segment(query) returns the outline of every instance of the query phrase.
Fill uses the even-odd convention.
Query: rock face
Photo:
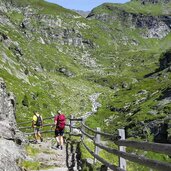
[[[6,90],[6,86],[3,80],[3,79],[0,78],[0,129],[0,145],[1,149],[0,154],[0,170],[5,171],[5,170],[12,171],[19,171],[21,170],[17,165],[18,160],[24,158],[24,153],[22,150],[20,145],[22,141],[22,139],[17,131],[16,127],[15,112],[15,98],[13,94],[11,93],[7,93]]]
[[[87,29],[88,26],[84,23],[80,22],[77,22],[77,25],[70,25],[70,26],[58,16],[49,15],[41,14],[37,14],[37,11],[29,7],[29,6],[25,7],[19,6],[21,7],[16,7],[15,1],[5,1],[5,2],[2,0],[2,3],[0,0],[0,12],[4,13],[9,12],[18,12],[23,15],[23,20],[19,25],[21,29],[25,35],[27,39],[31,40],[35,39],[35,38],[32,33],[35,32],[39,33],[42,37],[40,37],[40,43],[45,44],[49,44],[53,42],[57,42],[63,45],[71,45],[77,47],[92,47],[92,43],[88,40],[84,38],[78,28]],[[0,17],[0,23],[3,25],[9,25],[10,27],[14,27],[9,19],[4,15]],[[76,14],[72,16],[73,17],[78,18],[82,17]],[[19,48],[19,53],[18,50],[14,49],[16,51],[21,55],[23,55]],[[33,24],[32,20],[35,20],[37,24],[35,25]],[[71,20],[71,16],[65,14],[68,19],[68,16]]]
[[[0,106],[0,121],[4,121],[4,120],[12,124],[13,125],[17,124],[16,123],[15,118],[15,98],[13,94],[11,93],[7,93],[6,90],[6,86],[3,80],[1,78],[0,80],[0,103],[1,101]]]
[[[142,32],[142,37],[147,38],[158,38],[160,39],[164,37],[169,33],[171,29],[170,24],[171,26],[171,18],[167,16],[163,15],[164,16],[155,16],[148,14],[149,15],[138,13],[128,12],[123,9],[119,8],[115,6],[111,6],[110,4],[103,4],[103,8],[106,9],[107,13],[103,13],[95,14],[93,10],[87,17],[89,19],[97,19],[107,23],[111,23],[112,24],[117,21],[120,21],[121,24],[127,26],[125,27],[130,27],[133,29],[139,28],[140,29],[146,29],[146,30],[143,34]]]
[[[169,0],[140,0],[142,4],[145,4],[143,5],[147,4],[151,3],[151,4],[164,3],[169,3],[171,1]]]
[[[160,66],[159,71],[163,70],[167,68],[171,67],[171,50],[170,50],[164,54],[163,55],[160,59]]]

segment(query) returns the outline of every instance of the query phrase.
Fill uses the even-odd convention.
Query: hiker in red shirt
[[[54,122],[56,127],[55,131],[55,135],[57,143],[57,146],[56,147],[61,149],[62,151],[63,147],[63,136],[66,122],[66,118],[64,114],[61,113],[61,111],[58,111],[57,115],[54,117]]]

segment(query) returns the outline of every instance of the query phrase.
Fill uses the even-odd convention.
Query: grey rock
[[[3,79],[1,77],[0,80],[0,129],[0,148],[1,146],[0,155],[0,170],[5,171],[5,170],[12,171],[21,171],[21,168],[17,165],[17,161],[18,161],[25,158],[25,154],[23,150],[21,145],[24,140],[24,137],[20,131],[17,131],[16,122],[15,109],[16,105],[15,98],[13,94],[14,93],[7,93],[6,90],[6,86]]]
[[[118,84],[114,84],[110,86],[110,88],[116,91],[120,90],[119,89],[119,85]]]
[[[166,3],[171,2],[170,0],[140,0],[141,4],[145,5],[150,4],[164,3]]]
[[[21,150],[20,147],[19,147],[12,141],[7,140],[3,139],[0,139],[0,144],[1,148],[0,155],[0,170],[4,171],[8,170],[9,171],[21,171],[21,169],[17,166],[17,162],[16,161],[22,158],[24,158],[24,154]]]
[[[0,121],[0,125],[1,129],[0,133],[0,137],[8,140],[9,139],[14,140],[14,136],[15,132],[13,128],[9,125],[9,122],[5,121]]]
[[[31,24],[31,19],[29,20],[30,19],[25,19],[20,25],[21,28],[26,29],[30,29],[31,30],[33,28]]]
[[[131,89],[131,85],[129,83],[125,82],[123,82],[121,86],[123,87],[121,88],[127,89]]]
[[[37,72],[43,72],[43,69],[41,65],[36,65],[38,66],[35,66],[34,70]]]
[[[155,120],[157,121],[153,121],[149,122],[146,126],[146,129],[149,129],[150,133],[153,134],[154,138],[154,142],[163,143],[167,143],[168,141],[168,134],[167,130],[168,128],[168,124],[167,124],[163,121],[159,121]]]
[[[148,114],[154,115],[158,114],[158,111],[156,110],[151,110],[147,112],[149,113]]]
[[[108,4],[104,4],[104,8],[105,8],[111,12],[109,13],[104,13],[96,14],[92,11],[87,17],[89,19],[97,19],[107,23],[111,24],[116,21],[120,21],[119,22],[127,27],[131,27],[132,29],[139,28],[143,28],[147,30],[145,33],[142,33],[142,37],[147,38],[158,38],[160,39],[166,36],[171,30],[170,26],[171,24],[171,17],[165,16],[156,16],[139,14],[135,13],[131,13],[124,10],[115,6],[111,6]]]
[[[6,34],[2,33],[0,33],[0,40],[1,42],[9,38],[8,37]]]
[[[146,90],[142,90],[137,93],[139,94],[144,94],[144,95],[148,93],[148,91]]]
[[[59,70],[59,72],[64,74],[65,75],[69,77],[73,77],[74,75],[74,73],[73,73],[67,69],[63,67],[59,68],[58,72]]]
[[[159,63],[160,61],[160,66],[158,70],[159,71],[163,70],[168,68],[168,72],[171,68],[171,51],[167,51],[167,52],[163,54],[164,55],[160,58]]]
[[[159,107],[163,107],[167,104],[171,103],[171,97],[168,97],[160,101],[159,102],[157,106]]]
[[[4,121],[5,120],[14,124],[16,124],[15,108],[16,106],[15,102],[15,98],[13,94],[14,93],[7,93],[6,90],[6,86],[3,80],[4,79],[0,79],[0,103],[1,101],[0,106],[0,120]]]

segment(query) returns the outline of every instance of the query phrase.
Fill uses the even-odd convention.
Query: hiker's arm
[[[56,124],[55,123],[51,125],[51,129],[55,127]]]
[[[43,117],[41,116],[42,123],[41,128],[43,127]]]
[[[51,125],[52,129],[55,125],[56,127],[57,121],[56,116],[54,119],[54,123]]]
[[[35,123],[33,119],[32,124],[32,128],[34,128],[35,127]]]

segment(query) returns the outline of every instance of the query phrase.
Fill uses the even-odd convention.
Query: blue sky
[[[95,7],[102,4],[103,3],[107,2],[114,3],[124,3],[130,1],[128,0],[45,0],[49,2],[55,3],[64,7],[64,8],[73,9],[80,10],[89,11],[93,9]]]

